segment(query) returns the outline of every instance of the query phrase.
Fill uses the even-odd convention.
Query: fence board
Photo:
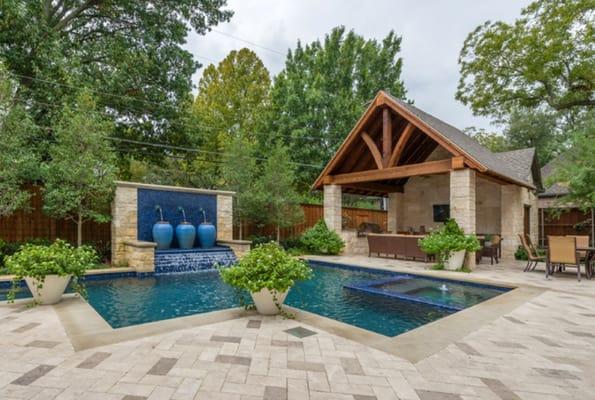
[[[354,229],[363,222],[375,223],[382,227],[386,231],[387,223],[387,211],[345,207],[342,209],[343,223],[345,229]],[[281,240],[298,236],[307,229],[315,225],[319,220],[323,218],[323,205],[303,204],[301,205],[304,215],[303,222],[288,228],[281,229]],[[249,238],[252,236],[276,236],[276,230],[274,226],[257,226],[253,224],[243,224],[243,238]],[[239,226],[234,226],[234,237],[239,239]]]
[[[547,245],[547,236],[580,235],[591,235],[592,230],[591,225],[591,212],[583,212],[578,209],[569,209],[563,212],[558,216],[550,213],[545,208],[543,227],[540,215],[539,228],[540,243],[543,245]]]
[[[30,211],[17,211],[13,215],[6,217],[0,217],[0,239],[9,242],[19,242],[37,238],[45,238],[53,241],[58,238],[62,239],[74,244],[76,243],[76,224],[69,220],[60,220],[49,217],[43,213],[43,202],[40,188],[32,185],[29,189],[32,194],[30,201]],[[110,223],[103,223],[87,222],[83,224],[83,242],[88,243],[108,243],[110,240]]]

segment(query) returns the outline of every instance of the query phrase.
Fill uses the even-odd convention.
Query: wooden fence
[[[344,228],[356,229],[362,222],[376,223],[385,230],[387,226],[387,211],[344,207],[342,210],[343,222]],[[323,205],[302,204],[302,208],[304,213],[304,218],[303,222],[288,228],[281,229],[281,238],[285,239],[298,236],[307,229],[315,225],[317,221],[323,218]],[[253,236],[276,236],[276,230],[274,226],[268,226],[260,227],[253,224],[243,224],[243,238],[249,238]],[[234,238],[239,238],[239,226],[234,226]]]
[[[563,212],[558,216],[547,211],[550,209],[545,209],[543,213],[543,225],[542,222],[542,217],[540,214],[539,230],[540,245],[547,245],[547,236],[550,235],[554,236],[565,235],[592,235],[592,216],[590,211],[584,212],[578,209],[573,208]]]
[[[43,205],[41,192],[38,186],[32,186],[30,190],[32,194],[29,211],[18,211],[12,215],[7,217],[0,217],[0,239],[8,242],[23,241],[36,238],[42,238],[53,240],[59,238],[75,244],[77,235],[76,228],[76,224],[69,220],[62,220],[49,217],[43,213],[42,207]],[[110,241],[111,229],[110,223],[101,223],[87,222],[83,224],[83,242],[90,243],[106,244]]]

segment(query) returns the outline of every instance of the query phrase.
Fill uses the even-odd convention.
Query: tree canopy
[[[89,88],[97,99],[97,110],[109,116],[115,122],[117,135],[125,137],[146,138],[159,137],[161,141],[180,142],[184,133],[180,120],[183,116],[183,103],[188,101],[192,86],[191,77],[198,65],[190,53],[182,48],[190,28],[204,34],[212,25],[229,20],[232,12],[224,9],[226,0],[139,1],[135,0],[42,0],[38,1],[13,0],[0,2],[0,58],[20,84],[18,98],[30,105],[32,118],[40,125],[49,125],[62,108],[53,106],[63,104],[65,96],[72,96],[82,87]]]
[[[475,29],[466,39],[459,59],[461,74],[456,98],[470,107],[476,114],[499,117],[509,114],[515,108],[542,108],[552,111],[562,111],[571,109],[592,107],[595,103],[593,92],[595,85],[595,71],[593,67],[593,58],[595,53],[593,0],[537,0],[521,11],[521,17],[512,24],[489,21]]]
[[[402,60],[399,56],[401,40],[392,30],[382,41],[368,40],[352,31],[347,32],[344,27],[336,27],[321,41],[317,40],[304,46],[299,41],[296,48],[288,52],[285,67],[276,78],[272,92],[272,105],[269,117],[268,129],[260,139],[265,147],[274,139],[280,140],[288,146],[292,161],[313,165],[309,166],[302,165],[297,168],[297,182],[302,192],[306,191],[360,116],[369,100],[380,90],[385,90],[399,98],[404,98],[406,91],[401,76]]]

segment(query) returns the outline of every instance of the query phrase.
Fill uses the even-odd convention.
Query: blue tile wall
[[[174,251],[170,250],[166,251],[157,251],[155,255],[155,275],[188,272],[193,272],[212,269],[216,266],[228,266],[236,263],[236,257],[232,250],[228,248],[218,248],[217,250],[203,251]]]
[[[154,210],[157,204],[162,207],[164,219],[170,222],[174,228],[183,220],[181,213],[177,211],[179,205],[185,209],[187,220],[197,227],[202,221],[201,208],[205,210],[207,220],[216,226],[217,218],[217,199],[216,195],[201,194],[173,191],[167,191],[147,189],[138,189],[137,204],[137,220],[138,240],[149,241],[153,241],[152,234],[153,224],[159,220],[159,214]],[[175,248],[179,246],[174,234],[174,239],[171,246]],[[198,236],[194,246],[198,247]]]

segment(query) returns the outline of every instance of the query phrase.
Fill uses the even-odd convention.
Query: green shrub
[[[525,250],[522,246],[518,246],[517,250],[515,251],[514,256],[515,260],[528,260],[528,256]]]
[[[468,252],[474,252],[481,248],[479,241],[475,235],[465,235],[464,231],[460,228],[454,219],[448,219],[442,227],[423,238],[418,241],[420,247],[425,253],[437,255],[438,266],[442,266],[449,257],[452,252],[464,250]]]
[[[253,249],[259,246],[260,245],[268,243],[275,240],[276,239],[272,236],[268,235],[254,235],[249,238],[251,242],[251,249]]]
[[[302,246],[305,251],[311,254],[336,255],[340,253],[344,247],[345,244],[341,237],[335,232],[328,228],[324,220],[321,219],[311,228],[307,230],[302,234],[301,239]]]
[[[41,288],[46,276],[54,274],[60,276],[73,275],[72,284],[75,291],[83,295],[85,294],[80,278],[84,275],[86,270],[97,264],[98,258],[94,249],[89,246],[83,246],[76,248],[61,240],[57,240],[49,246],[42,245],[28,244],[23,245],[19,251],[10,256],[6,257],[5,262],[9,273],[14,275],[13,284],[12,288],[6,297],[13,302],[21,280],[27,277],[32,277],[42,283],[37,287]]]
[[[274,293],[283,293],[295,284],[296,281],[311,279],[312,271],[305,261],[301,260],[290,255],[274,242],[269,243],[260,245],[249,252],[237,262],[234,266],[226,268],[221,268],[219,271],[223,281],[233,287],[246,290],[250,292],[258,292],[265,287]]]

